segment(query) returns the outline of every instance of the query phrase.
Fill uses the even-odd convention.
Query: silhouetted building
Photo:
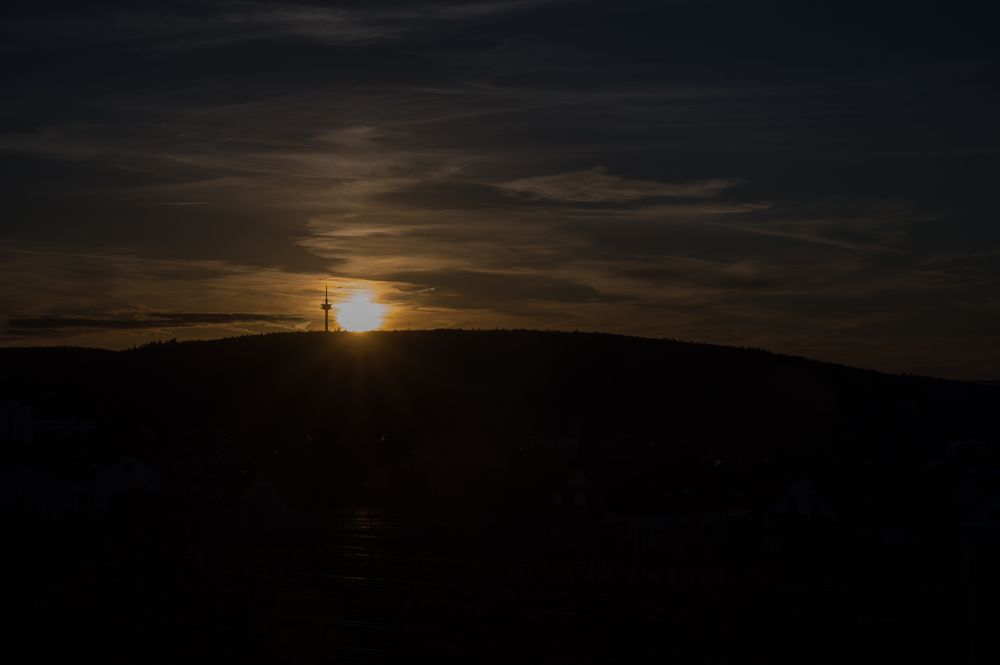
[[[281,525],[286,521],[288,512],[287,505],[278,486],[267,475],[254,475],[245,479],[246,484],[242,486],[240,494],[236,497],[237,518],[242,526],[257,527],[276,527]]]
[[[9,400],[0,400],[0,443],[12,443],[16,444],[31,443],[34,433],[34,423],[33,410],[17,401]]]
[[[789,548],[794,549],[802,546],[817,547],[826,542],[833,536],[833,526],[840,521],[831,501],[803,476],[798,476],[792,480],[771,504],[764,516],[764,526],[768,547],[773,551],[781,551]]]
[[[581,450],[581,445],[580,436],[561,435],[557,436],[533,436],[530,444],[540,446],[555,452],[561,457],[566,460],[575,461],[580,458]]]
[[[329,332],[329,313],[332,308],[332,304],[329,302],[328,295],[328,287],[325,287],[325,299],[321,304],[321,308],[324,312],[324,332]]]
[[[53,434],[58,436],[69,437],[91,434],[97,430],[97,424],[95,420],[72,416],[61,415],[37,420],[35,424],[35,431],[41,433]]]
[[[132,457],[127,456],[110,463],[93,468],[76,482],[76,492],[80,508],[92,508],[100,511],[107,510],[118,504],[132,500],[148,498],[159,494],[162,487],[162,476],[156,469]]]
[[[46,469],[30,464],[19,463],[0,469],[0,512],[35,517],[52,517],[67,511],[71,504],[71,486],[64,480],[55,476]]]
[[[741,539],[751,512],[745,496],[739,496],[728,487],[704,487],[693,490],[687,486],[678,488],[668,483],[647,482],[642,484],[634,483],[621,487],[608,498],[614,520],[623,526],[631,548],[639,555],[666,555],[672,557],[697,557],[735,543]]]
[[[980,497],[963,516],[961,524],[963,532],[968,541],[1000,542],[1000,488],[995,488]]]
[[[784,491],[772,505],[767,514],[770,522],[793,522],[806,520],[830,522],[838,519],[831,504],[806,478],[799,476],[792,480]]]
[[[570,519],[580,521],[604,520],[610,518],[610,512],[598,493],[588,474],[581,467],[572,467],[567,474],[562,484],[553,495],[550,505],[550,512],[553,518],[560,520]]]

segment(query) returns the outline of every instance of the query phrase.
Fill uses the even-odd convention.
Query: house
[[[751,514],[746,496],[727,488],[709,486],[695,490],[690,487],[665,485],[638,492],[617,492],[610,497],[610,504],[616,521],[625,526],[632,548],[641,555],[665,555],[673,558],[698,557],[707,552],[714,551],[742,542],[746,523]]]
[[[566,474],[561,484],[552,495],[549,508],[550,518],[561,521],[570,520],[576,522],[594,521],[609,518],[611,513],[607,506],[599,495],[589,475],[581,467],[571,467]]]
[[[69,485],[43,468],[32,464],[19,463],[0,469],[0,512],[25,516],[42,517],[54,517],[66,511],[71,504],[71,493]]]
[[[967,439],[947,444],[947,458],[933,469],[933,476],[937,510],[936,519],[957,528],[966,542],[1000,542],[1000,467],[994,445],[978,440]]]
[[[34,416],[33,411],[30,407],[13,400],[0,400],[0,443],[9,444],[22,444],[29,443],[33,440],[34,432]]]
[[[564,470],[561,481],[556,484],[549,499],[546,511],[549,535],[553,540],[578,552],[592,549],[595,545],[594,541],[603,526],[608,525],[611,514],[588,473],[580,467],[573,466]]]
[[[287,520],[288,508],[280,490],[267,475],[259,474],[247,478],[239,498],[240,518],[244,526],[269,527],[281,526]]]
[[[579,436],[559,435],[557,436],[537,436],[531,437],[531,444],[556,452],[561,458],[569,460],[578,460],[581,453],[581,442]]]
[[[36,421],[35,426],[36,431],[64,437],[75,437],[92,434],[98,429],[96,420],[68,414],[55,414]]]
[[[995,542],[1000,543],[1000,487],[994,487],[992,491],[985,492],[978,501],[974,502],[961,518],[961,529],[966,541],[971,542]]]
[[[796,549],[800,547],[815,548],[824,543],[829,544],[834,536],[834,526],[839,524],[840,518],[831,501],[822,493],[805,476],[797,476],[791,480],[779,494],[771,500],[763,515],[763,533],[767,549],[776,552],[791,548]]]
[[[93,467],[77,480],[76,491],[78,505],[84,509],[92,508],[102,512],[130,501],[143,500],[160,494],[162,487],[162,477],[158,470],[130,456],[126,456],[109,463]]]
[[[0,512],[58,519],[67,517],[74,513],[104,512],[128,503],[144,500],[159,494],[162,486],[161,475],[156,469],[132,457],[125,456],[109,463],[80,465],[76,464],[44,466],[38,464],[23,462],[0,468]]]
[[[838,518],[830,502],[803,476],[798,476],[791,481],[783,492],[775,499],[767,513],[768,521],[773,524],[778,522],[793,523],[801,523],[806,521],[819,522],[836,522]]]

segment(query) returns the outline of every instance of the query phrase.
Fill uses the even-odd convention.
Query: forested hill
[[[444,331],[275,334],[202,342],[156,344],[121,352],[66,348],[0,349],[0,397],[31,404],[40,423],[54,419],[85,418],[109,438],[168,440],[175,438],[234,441],[249,448],[274,447],[275,440],[353,440],[390,435],[407,446],[443,440],[517,439],[525,436],[574,437],[611,456],[629,450],[700,444],[711,447],[715,454],[758,451],[789,453],[870,444],[918,448],[964,438],[995,439],[1000,390],[994,386],[879,373],[754,350],[602,334],[519,331]]]

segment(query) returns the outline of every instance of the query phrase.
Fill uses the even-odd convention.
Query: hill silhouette
[[[996,386],[880,373],[755,350],[591,333],[438,330],[405,332],[277,334],[188,343],[157,343],[121,352],[70,348],[0,349],[0,403],[34,412],[35,440],[5,445],[0,463],[0,508],[8,540],[3,580],[10,605],[19,609],[10,650],[24,661],[60,661],[83,649],[125,663],[158,644],[143,660],[174,663],[198,644],[198,656],[223,662],[429,661],[482,662],[631,662],[662,645],[665,629],[678,662],[726,662],[761,652],[772,662],[840,662],[872,647],[887,661],[945,662],[961,642],[991,663],[1000,652],[988,620],[1000,580],[993,572],[1000,525],[996,414],[1000,393]],[[721,621],[733,639],[716,640]],[[776,641],[774,623],[788,629]]]
[[[991,420],[1000,392],[995,386],[879,373],[757,350],[592,333],[439,330],[398,332],[273,334],[201,342],[157,343],[122,352],[66,348],[0,349],[0,396],[32,404],[39,422],[78,417],[94,424],[91,443],[170,464],[200,448],[224,446],[276,468],[289,465],[298,479],[316,472],[320,459],[336,465],[328,473],[338,473],[371,457],[401,458],[417,449],[451,466],[456,484],[508,461],[531,440],[571,439],[580,456],[599,468],[618,466],[688,473],[722,459],[737,459],[748,468],[779,464],[831,468],[874,460],[920,466],[948,441],[972,438],[992,440],[997,431]],[[345,475],[355,481],[365,475],[352,470]]]
[[[254,431],[273,426],[283,433],[365,425],[385,428],[426,426],[452,428],[449,424],[501,416],[515,427],[566,428],[581,420],[603,425],[613,412],[617,427],[644,429],[648,434],[693,427],[699,431],[736,429],[752,437],[790,435],[803,428],[861,427],[876,431],[886,426],[919,432],[922,436],[974,436],[985,424],[980,407],[998,398],[995,386],[902,375],[893,375],[749,349],[593,333],[434,330],[351,333],[287,333],[181,343],[156,343],[122,352],[72,348],[0,348],[0,396],[36,403],[44,416],[46,409],[89,410],[103,420],[140,422],[169,429],[192,417],[211,425],[239,415],[232,425]]]

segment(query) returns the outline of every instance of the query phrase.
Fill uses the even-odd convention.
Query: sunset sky
[[[981,13],[984,2],[754,2],[750,0],[374,2],[5,2],[0,12],[3,92],[0,108],[0,345],[82,345],[121,348],[156,339],[211,338],[251,332],[322,329],[323,284],[337,302],[369,292],[388,309],[386,328],[500,327],[594,330],[754,347],[879,369],[960,378],[1000,378],[1000,226],[998,218],[1000,71],[995,24]]]

